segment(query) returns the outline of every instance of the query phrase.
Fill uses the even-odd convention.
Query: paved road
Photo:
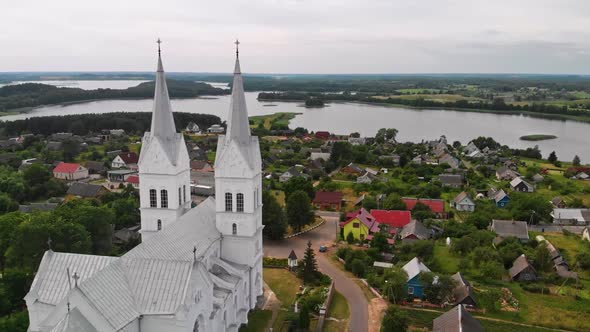
[[[279,257],[287,257],[292,249],[294,250],[299,259],[303,258],[305,249],[308,241],[312,241],[312,246],[316,251],[319,270],[332,277],[335,282],[336,289],[345,296],[350,306],[351,318],[349,326],[349,330],[353,332],[368,332],[368,303],[360,287],[352,280],[348,278],[346,274],[333,264],[327,256],[317,251],[320,245],[329,244],[333,242],[336,238],[338,217],[337,213],[326,213],[321,215],[326,219],[326,223],[312,231],[297,237],[279,241],[264,241],[264,253],[266,256]]]

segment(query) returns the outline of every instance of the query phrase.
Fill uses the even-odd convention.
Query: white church
[[[256,306],[257,300],[263,293],[262,259],[261,159],[258,138],[251,136],[237,48],[227,134],[219,137],[215,165],[215,181],[216,199],[210,198],[191,209],[189,158],[183,135],[176,132],[159,48],[151,131],[145,133],[139,162],[141,225],[142,243],[121,257],[111,257],[46,251],[29,292],[25,298],[29,313],[30,325],[28,331],[58,332],[129,331],[145,332],[236,331],[248,321],[248,312]]]

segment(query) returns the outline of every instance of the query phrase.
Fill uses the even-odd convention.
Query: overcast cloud
[[[3,0],[0,6],[0,71],[150,71],[155,67],[155,38],[162,37],[165,66],[168,71],[227,72],[232,70],[234,38],[238,37],[241,42],[242,67],[245,72],[270,73],[557,73],[590,74],[590,1],[586,0],[351,0],[120,0],[83,1],[79,0]]]

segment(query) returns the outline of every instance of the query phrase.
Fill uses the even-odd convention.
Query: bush
[[[356,258],[352,261],[351,265],[351,269],[352,273],[356,275],[358,277],[364,277],[365,271],[365,263],[360,259]]]
[[[346,258],[349,253],[353,251],[352,248],[348,247],[342,247],[337,250],[336,254],[339,258],[343,259],[347,259]]]
[[[522,283],[521,286],[524,290],[529,292],[536,293],[544,293],[548,294],[549,292],[549,288],[542,284],[534,283]]]
[[[289,259],[285,258],[264,257],[263,258],[263,266],[266,267],[287,267],[288,265],[288,260]]]
[[[346,237],[346,241],[350,244],[353,244],[355,241],[354,234],[353,236],[352,232],[349,232]]]

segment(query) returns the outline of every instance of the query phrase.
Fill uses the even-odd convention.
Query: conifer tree
[[[316,280],[318,272],[317,267],[317,263],[314,250],[311,248],[312,244],[310,240],[305,251],[303,263],[302,276],[304,283],[312,283]]]

